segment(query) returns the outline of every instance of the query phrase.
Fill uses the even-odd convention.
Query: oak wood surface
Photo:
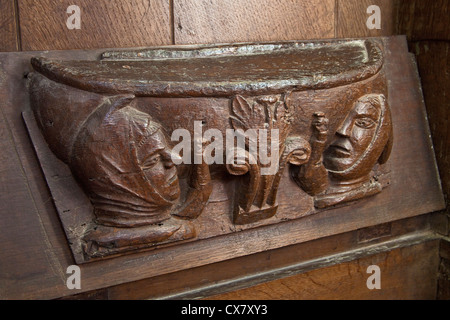
[[[407,35],[411,52],[415,54],[421,79],[425,102],[438,165],[444,193],[447,200],[447,208],[443,215],[445,223],[441,224],[441,233],[445,235],[449,234],[450,209],[449,205],[450,185],[450,133],[448,129],[449,115],[449,106],[448,97],[450,85],[449,73],[450,57],[449,51],[450,43],[450,2],[443,0],[433,1],[419,0],[399,1],[398,11],[397,32]],[[443,259],[441,270],[443,279],[447,279],[439,289],[438,297],[448,297],[448,269],[448,260]]]
[[[309,272],[272,281],[252,287],[210,297],[215,300],[269,300],[273,299],[292,300],[307,300],[311,299],[326,300],[359,300],[434,299],[437,285],[434,278],[439,261],[436,256],[440,241],[432,241],[409,247],[397,249],[352,261],[346,262],[323,269],[317,269]],[[367,274],[367,268],[373,265],[380,267],[380,279],[381,289],[368,290],[366,283],[371,274]],[[418,279],[428,279],[422,282]]]
[[[247,1],[231,0],[199,0],[174,0],[174,31],[176,44],[237,42],[252,41],[288,40],[300,39],[334,38],[334,0],[318,0],[308,1],[296,0],[292,1],[282,0],[251,0]]]
[[[433,1],[421,0],[404,0],[399,2],[398,12],[397,31],[398,34],[407,34],[409,41],[430,40],[450,40],[450,26],[449,22],[450,12],[450,2],[446,0],[437,0]]]
[[[440,171],[441,178],[444,192],[447,196],[450,195],[450,130],[448,124],[450,117],[450,103],[448,96],[450,93],[450,41],[417,41],[410,44],[411,49],[416,56],[418,67],[422,82],[422,87],[426,104],[428,118],[433,139],[435,152]]]
[[[0,51],[20,51],[20,46],[19,37],[17,25],[18,19],[17,12],[14,0],[0,0]]]
[[[450,300],[450,241],[441,241],[439,250],[440,254],[440,261],[438,279],[438,286],[437,299],[442,300]]]
[[[387,36],[394,35],[396,26],[397,0],[338,0],[336,3],[336,38],[355,37],[366,37]],[[371,11],[367,12],[369,7],[373,5],[378,6],[380,10],[380,29],[375,28],[370,30],[367,26],[367,22],[374,13]]]
[[[41,1],[19,0],[20,22],[23,51],[40,50],[83,49],[98,48],[164,45],[172,43],[170,0],[152,0],[148,1],[140,0],[123,1],[119,0],[104,0],[92,2],[87,0],[73,1],[45,0]],[[66,22],[70,15],[66,12],[68,7],[75,4],[80,7],[81,29],[67,29]]]
[[[385,243],[389,241],[399,242],[402,237],[430,231],[430,215],[421,216],[392,222],[379,227],[375,226],[291,246],[263,252],[248,256],[229,260],[209,265],[124,284],[81,294],[65,299],[102,299],[106,297],[113,300],[130,299],[152,299],[164,297],[170,297],[174,299],[187,299],[207,297],[222,291],[224,286],[228,289],[244,286],[251,281],[245,277],[251,276],[255,279],[263,278],[265,283],[272,278],[281,278],[273,270],[285,268],[304,262],[332,255],[345,255],[345,251],[363,249],[371,245],[373,253],[373,247],[386,247]],[[339,264],[340,259],[330,260],[328,265]],[[353,255],[349,260],[357,260],[357,256]],[[437,249],[433,258],[437,258]],[[296,270],[283,273],[285,275]],[[253,276],[263,274],[267,276]],[[315,264],[311,264],[313,269]]]
[[[264,6],[260,1],[222,1],[134,1],[118,1],[110,7],[111,1],[76,1],[82,9],[82,30],[68,30],[64,24],[68,16],[65,12],[71,1],[0,0],[0,51],[27,50],[39,50],[144,46],[177,43],[195,43],[225,41],[273,40],[384,35],[391,33],[390,14],[383,13],[398,10],[393,7],[386,8],[390,1],[374,0],[369,4],[379,4],[382,10],[382,30],[368,32],[364,19],[367,15],[360,0],[317,1],[309,8],[309,1],[272,1]],[[2,110],[0,122],[2,165],[0,169],[0,211],[8,213],[9,218],[2,221],[0,243],[8,243],[8,248],[2,247],[0,287],[0,297],[49,298],[73,294],[65,289],[65,267],[73,263],[49,193],[18,113],[10,113],[2,100],[0,106]],[[430,123],[444,187],[448,191],[448,144],[446,109],[444,73],[445,63],[439,59],[448,56],[448,44],[419,44],[420,52],[418,59]],[[137,280],[141,290],[133,286],[115,287],[103,297],[146,297],[146,284],[152,287],[156,281],[161,289],[166,281],[173,284],[179,281],[176,273],[147,280],[139,280],[156,274],[150,269],[162,266],[143,254],[139,261],[118,261],[117,266],[101,264],[98,269],[86,269],[87,277],[93,281],[91,289]],[[448,39],[448,1],[400,0],[401,9],[397,16],[397,33],[408,35],[409,39]],[[333,277],[355,265],[319,269],[322,279]],[[338,296],[353,285],[343,276],[342,279],[347,284],[337,291]],[[203,282],[194,276],[190,285],[194,287]],[[316,293],[320,293],[320,284],[310,285]],[[390,211],[385,211],[385,218],[372,222],[389,220]],[[15,15],[14,2],[19,8],[20,17]],[[418,258],[424,258],[423,249],[416,252]],[[162,252],[157,258],[174,258]],[[24,103],[23,98],[15,97],[14,103]],[[422,274],[415,263],[414,274]],[[433,210],[429,204],[423,204],[424,209]],[[244,273],[247,268],[244,264],[239,271]],[[214,269],[207,269],[213,279]],[[182,276],[192,275],[187,269]],[[1,90],[8,90],[3,81]],[[172,294],[178,290],[168,291],[160,290]],[[396,213],[397,206],[389,209]],[[353,222],[352,229],[360,222]],[[414,173],[422,173],[419,167]],[[405,282],[414,287],[418,284]],[[14,24],[20,20],[19,28]],[[278,19],[274,24],[272,17]],[[171,265],[173,271],[178,267]],[[407,201],[413,200],[406,195]],[[18,238],[18,234],[27,236]],[[403,265],[405,271],[409,265]]]
[[[375,197],[361,201],[358,205],[358,210],[343,207],[326,211],[290,222],[243,231],[226,236],[188,243],[172,248],[166,248],[94,263],[82,266],[83,282],[82,291],[89,291],[158,276],[283,247],[383,223],[414,216],[441,209],[443,205],[442,195],[436,180],[436,171],[424,115],[425,110],[421,100],[417,78],[403,38],[394,38],[386,41],[388,57],[386,68],[392,87],[389,93],[393,110],[397,142],[394,146],[392,161],[392,184],[386,191]],[[2,83],[3,110],[6,124],[14,141],[7,147],[16,149],[19,161],[10,162],[17,172],[23,167],[25,179],[28,183],[29,193],[28,199],[34,199],[37,210],[21,209],[16,214],[28,217],[13,218],[13,222],[25,220],[29,234],[34,234],[30,251],[42,253],[23,255],[19,249],[2,253],[2,263],[9,272],[17,270],[18,259],[26,259],[27,265],[42,268],[42,273],[30,273],[27,281],[15,282],[16,277],[12,274],[2,286],[2,295],[12,298],[54,298],[81,293],[68,290],[64,282],[66,269],[73,261],[44,180],[21,117],[21,112],[28,109],[27,95],[13,94],[14,90],[24,90],[23,72],[30,68],[28,60],[37,53],[26,53],[22,55],[2,54],[3,59],[7,57],[6,74],[0,75],[7,82]],[[49,57],[79,59],[96,58],[101,51],[46,52]],[[11,243],[18,237],[23,237],[22,224],[0,225],[2,232]],[[11,198],[8,191],[5,195],[4,208],[18,208],[21,200]],[[286,188],[280,191],[285,197],[294,195]]]

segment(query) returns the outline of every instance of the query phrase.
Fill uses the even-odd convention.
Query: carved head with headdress
[[[392,147],[393,139],[391,114],[384,95],[380,94],[367,94],[357,100],[348,114],[337,130],[333,141],[324,154],[324,164],[332,179],[347,182],[367,179],[369,175],[376,163],[383,164],[388,160]]]
[[[51,149],[57,157],[67,164],[88,195],[94,207],[97,223],[108,226],[121,227],[132,227],[159,223],[170,218],[170,209],[180,195],[180,191],[177,170],[172,161],[172,151],[169,146],[162,128],[147,114],[132,107],[133,95],[126,95],[106,97],[72,88],[64,88],[66,94],[62,100],[61,95],[49,96],[47,90],[42,90],[49,80],[35,73],[31,79],[30,89],[33,91],[31,104],[39,126]],[[54,90],[63,85],[52,83]],[[41,93],[47,95],[41,98]]]

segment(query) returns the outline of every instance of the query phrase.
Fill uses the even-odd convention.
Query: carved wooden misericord
[[[338,205],[358,205],[358,201],[379,194],[389,183],[389,158],[393,143],[393,126],[390,110],[387,83],[384,72],[384,50],[382,41],[375,39],[235,44],[137,49],[105,52],[98,60],[63,61],[37,57],[31,60],[34,71],[27,76],[32,112],[25,112],[23,116],[53,197],[76,262],[81,263],[122,254],[194,241],[304,217]],[[173,138],[176,129],[182,129],[192,138],[187,149],[180,153]],[[227,144],[228,131],[243,136],[243,143]],[[67,198],[73,199],[71,208],[65,207]],[[206,153],[216,160],[212,163],[205,158]],[[62,175],[50,173],[61,167]],[[207,132],[221,133],[212,138]]]

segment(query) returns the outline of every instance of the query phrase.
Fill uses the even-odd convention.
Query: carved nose
[[[164,162],[164,167],[167,169],[169,169],[175,166],[175,165],[172,160],[168,159],[165,161]]]
[[[353,123],[352,119],[346,119],[341,125],[336,132],[339,136],[348,137],[352,136],[351,135],[353,124]]]
[[[163,155],[164,166],[169,169],[176,165],[174,164],[176,163],[180,163],[182,160],[182,158],[177,154],[171,150],[167,150]]]

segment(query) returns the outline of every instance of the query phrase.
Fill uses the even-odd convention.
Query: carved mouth
[[[329,146],[332,148],[333,154],[337,156],[346,157],[351,156],[351,152],[349,147],[344,144],[340,144],[339,143]]]
[[[172,177],[167,180],[168,185],[171,185],[175,183],[176,181],[177,183],[178,177],[177,173],[175,173]]]

